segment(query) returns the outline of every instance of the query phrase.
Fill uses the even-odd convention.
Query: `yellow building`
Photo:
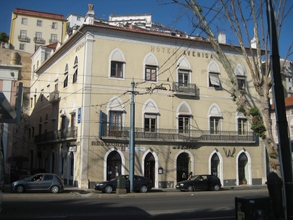
[[[18,50],[30,53],[34,53],[34,52],[39,46],[44,45],[52,44],[56,42],[63,42],[66,32],[66,19],[64,19],[63,15],[37,11],[15,8],[14,12],[12,12],[12,15],[10,31],[10,41],[11,49]]]
[[[262,142],[254,135],[246,118],[239,112],[229,93],[231,86],[225,69],[216,58],[212,47],[208,41],[202,38],[185,36],[172,32],[147,29],[131,24],[120,27],[95,21],[93,11],[90,7],[83,26],[70,37],[65,43],[54,48],[40,47],[32,57],[32,66],[39,65],[32,74],[31,95],[31,126],[28,132],[32,142],[31,154],[34,159],[32,164],[63,176],[66,184],[93,188],[95,182],[109,179],[129,172],[129,142],[130,120],[134,118],[135,150],[135,173],[151,178],[155,188],[174,187],[177,181],[182,180],[183,173],[211,173],[218,176],[224,186],[232,186],[242,184],[242,179],[246,178],[248,186],[264,184],[266,172],[265,149]],[[239,84],[257,103],[258,99],[251,80],[244,58],[234,47],[224,44],[224,51],[234,65],[236,78]],[[135,104],[135,114],[131,114],[130,106],[131,102]],[[42,60],[43,54],[48,54],[47,59]],[[132,100],[132,93],[136,94]]]

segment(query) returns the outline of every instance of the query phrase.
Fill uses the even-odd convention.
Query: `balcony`
[[[199,97],[199,88],[195,85],[197,84],[185,83],[173,82],[173,93],[174,95],[189,96]]]
[[[135,142],[139,144],[151,144],[149,143],[158,144],[198,144],[196,143],[206,144],[252,144],[256,143],[257,139],[256,135],[252,132],[248,132],[248,133],[244,135],[240,135],[237,131],[221,131],[215,134],[211,134],[209,130],[191,130],[186,133],[181,130],[175,129],[158,129],[154,132],[145,131],[145,129],[141,128],[134,128]],[[119,130],[112,130],[108,127],[106,125],[102,125],[101,139],[106,142],[129,143],[129,137],[130,127],[124,127]]]
[[[39,37],[34,37],[34,42],[37,44],[44,44],[47,42],[45,40]]]
[[[52,44],[54,44],[55,43],[59,41],[56,39],[49,39],[49,43]]]
[[[50,103],[55,102],[59,101],[59,92],[60,91],[56,90],[52,92],[51,92],[49,96],[49,102],[52,102]]]
[[[62,130],[46,132],[46,133],[38,135],[34,137],[34,142],[35,144],[50,143],[56,143],[66,141],[75,141],[77,137],[77,127],[68,127],[70,128],[62,129]]]
[[[18,39],[20,42],[25,42],[30,43],[30,38],[29,38],[26,36],[20,36],[19,34]]]

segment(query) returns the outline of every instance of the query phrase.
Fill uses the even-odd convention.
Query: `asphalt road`
[[[65,192],[57,194],[47,193],[14,193],[8,192],[4,193],[3,209],[0,215],[0,219],[75,219],[87,220],[96,219],[120,219],[118,220],[130,219],[134,220],[139,219],[180,219],[223,220],[235,219],[235,197],[242,197],[246,196],[255,197],[259,197],[268,196],[268,191],[264,188],[260,188],[252,189],[248,188],[239,190],[235,189],[228,190],[212,191],[181,192],[174,190],[166,191],[154,190],[148,193],[108,194],[98,192],[90,191],[66,190]]]

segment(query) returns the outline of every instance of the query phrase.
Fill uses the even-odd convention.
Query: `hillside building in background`
[[[33,54],[39,46],[52,44],[58,42],[62,43],[66,34],[66,24],[67,22],[63,15],[59,14],[50,13],[30,10],[24,9],[16,8],[12,13],[11,23],[10,30],[10,41],[9,41],[11,49],[27,52]]]

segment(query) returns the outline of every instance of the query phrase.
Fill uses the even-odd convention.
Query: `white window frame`
[[[22,18],[21,23],[23,25],[27,25],[27,18]]]

